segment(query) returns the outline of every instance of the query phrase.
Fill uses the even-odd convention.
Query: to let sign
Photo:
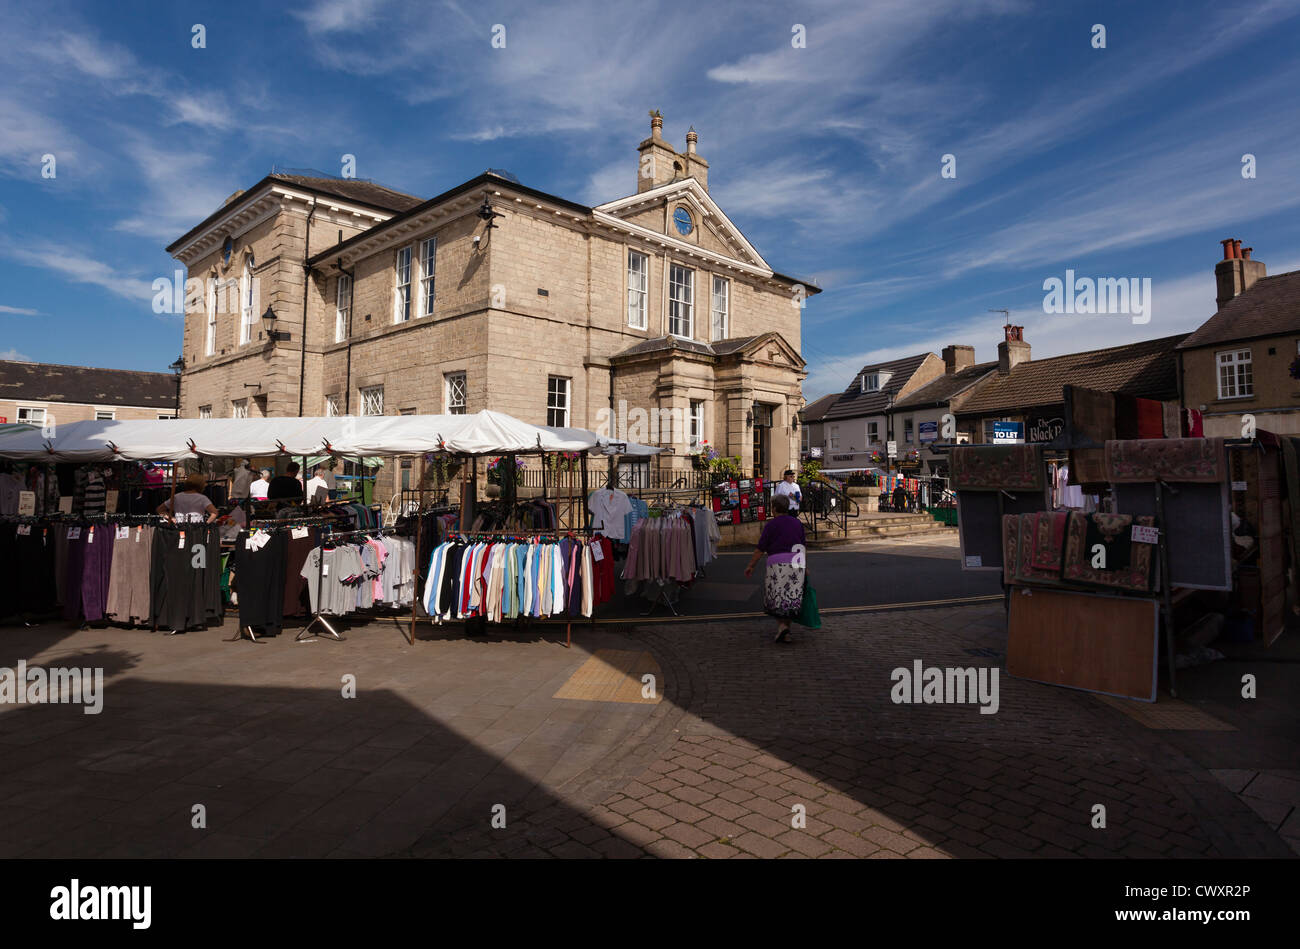
[[[1000,444],[1024,444],[1024,428],[1023,423],[1015,422],[998,421],[993,423],[993,442]]]

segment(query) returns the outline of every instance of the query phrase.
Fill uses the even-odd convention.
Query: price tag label
[[[309,537],[309,529],[305,527],[300,527],[291,529],[291,539],[303,539]]]
[[[599,562],[603,561],[604,556],[601,544],[592,544],[592,550],[593,558],[595,562]]]
[[[94,540],[95,533],[95,529],[92,525],[88,530],[86,544],[93,544]]]
[[[322,567],[322,576],[329,576],[329,564],[324,564]]]
[[[130,532],[128,526],[117,526],[115,533],[115,540],[123,540],[128,539]]]
[[[36,494],[32,491],[20,491],[17,513],[21,516],[31,516],[35,514]]]
[[[143,527],[138,525],[135,537],[135,542],[139,543],[141,538]]]
[[[25,536],[30,535],[31,531],[30,529],[31,525],[27,524],[19,524],[16,530],[17,535],[21,535]]]
[[[80,527],[71,527],[68,529],[67,538],[69,540],[75,540],[80,538],[81,532]]]
[[[978,568],[982,567],[982,555],[967,555],[965,558],[965,566],[968,568]]]
[[[1247,491],[1247,483],[1244,481],[1233,481],[1231,484],[1231,490],[1234,492],[1243,492]]]
[[[178,549],[185,549],[185,532],[181,531],[179,534],[178,543]]]
[[[1157,544],[1159,540],[1159,528],[1133,524],[1131,534],[1131,540],[1136,543]]]

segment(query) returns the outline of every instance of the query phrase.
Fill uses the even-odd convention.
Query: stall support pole
[[[418,490],[418,509],[415,516],[416,531],[415,546],[415,561],[413,567],[413,598],[409,634],[408,638],[410,645],[414,646],[417,611],[420,596],[419,583],[421,555],[422,524],[420,511],[424,510],[424,490],[425,456],[422,452],[420,459]]]
[[[1168,487],[1164,481],[1158,479],[1155,484],[1158,538],[1158,553],[1160,561],[1162,608],[1164,614],[1167,649],[1166,648],[1170,696],[1177,698],[1176,683],[1176,670],[1175,627],[1169,574],[1167,536],[1167,523],[1165,515],[1165,492]]]

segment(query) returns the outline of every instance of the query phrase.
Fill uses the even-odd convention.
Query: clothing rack
[[[396,529],[389,527],[375,527],[336,532],[327,524],[318,537],[317,549],[321,558],[320,568],[317,573],[316,609],[312,618],[295,638],[295,642],[313,642],[319,637],[311,634],[312,628],[319,622],[324,628],[328,636],[336,641],[347,641],[332,626],[321,611],[324,568],[324,553],[326,544],[340,538],[359,536],[381,536],[385,534],[393,535]]]
[[[689,512],[696,516],[713,516],[713,512],[704,507],[691,504],[680,504],[670,500],[666,506],[656,507],[654,502],[647,502],[647,520],[676,516]],[[639,615],[650,616],[662,603],[675,617],[680,615],[668,596],[670,584],[680,590],[685,586],[684,582],[668,577],[661,577],[637,581],[647,583],[656,583],[659,587],[659,591],[651,601],[650,608]],[[695,576],[701,578],[706,576],[703,566],[697,562],[695,569]]]

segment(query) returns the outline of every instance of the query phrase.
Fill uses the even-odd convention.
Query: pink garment
[[[382,602],[384,597],[383,585],[381,577],[385,561],[388,555],[387,549],[373,538],[367,538],[367,543],[375,551],[380,573],[374,579],[372,584],[373,598],[374,602]]]

